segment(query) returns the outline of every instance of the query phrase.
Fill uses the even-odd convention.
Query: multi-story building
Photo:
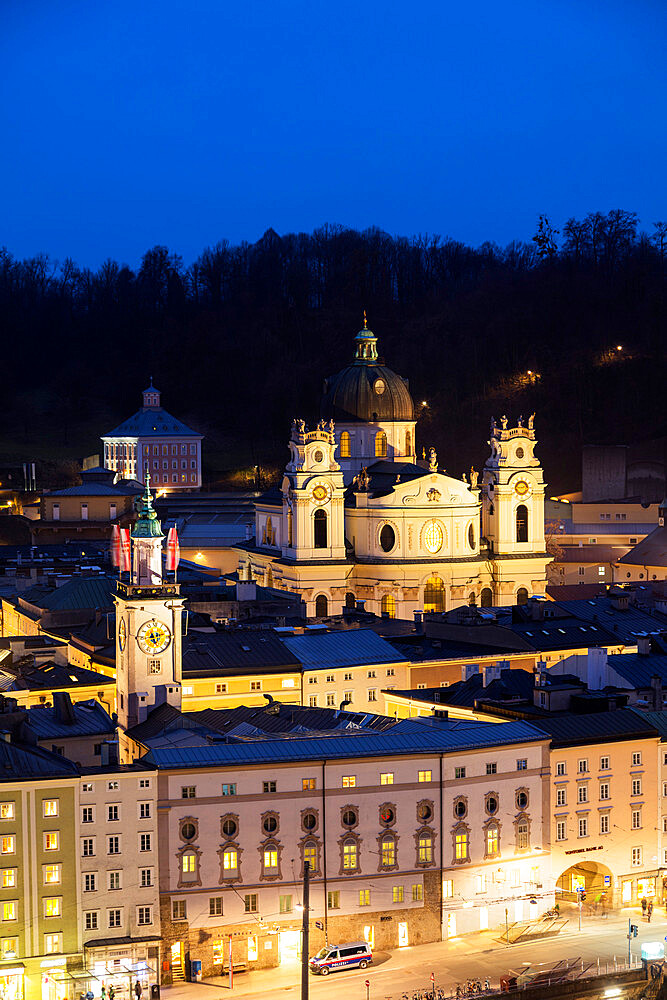
[[[40,503],[40,519],[31,523],[31,530],[36,543],[40,544],[83,539],[110,539],[113,525],[129,526],[134,518],[134,501],[141,489],[134,483],[114,484],[114,472],[108,469],[92,468],[80,472],[82,482],[78,485],[48,492],[42,496]]]
[[[614,712],[541,718],[533,724],[550,736],[551,744],[550,786],[551,860],[559,900],[577,901],[577,890],[585,890],[588,902],[610,907],[635,904],[644,897],[661,896],[663,865],[659,853],[658,831],[662,824],[661,797],[656,793],[661,787],[660,737],[651,719],[631,709],[622,709]]]
[[[199,489],[201,485],[201,444],[203,437],[166,411],[160,404],[160,393],[152,384],[144,391],[142,408],[110,432],[102,436],[104,448],[104,467],[115,471],[118,479],[132,479],[145,482],[149,473],[152,481],[162,492]]]
[[[219,974],[228,961],[228,943],[231,936],[234,960],[258,968],[296,959],[300,940],[302,878],[306,861],[312,873],[310,894],[312,945],[315,950],[325,940],[367,939],[375,948],[397,948],[534,917],[554,903],[547,827],[543,825],[543,799],[548,781],[548,737],[525,722],[488,725],[437,720],[406,720],[385,731],[295,736],[152,750],[141,760],[158,769],[158,792],[162,926],[165,954],[177,978],[187,960],[201,960],[204,976]]]

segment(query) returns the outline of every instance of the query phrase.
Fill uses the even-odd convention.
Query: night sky
[[[43,252],[96,268],[108,256],[135,266],[146,248],[161,242],[190,262],[206,247],[222,239],[254,241],[270,226],[280,233],[310,230],[326,222],[362,228],[375,225],[395,234],[439,233],[476,245],[485,240],[531,239],[538,214],[545,212],[559,229],[567,217],[618,208],[637,211],[644,228],[665,217],[667,9],[661,0],[517,0],[469,3],[379,0],[284,2],[277,0],[114,0],[0,0],[0,117],[3,151],[0,161],[0,244],[21,257]]]

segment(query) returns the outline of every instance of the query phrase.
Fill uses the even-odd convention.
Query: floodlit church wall
[[[415,462],[415,423],[407,421],[379,421],[366,424],[358,422],[349,423],[339,422],[336,426],[337,449],[336,457],[345,474],[346,486],[350,483],[354,474],[358,473],[362,468],[380,460],[410,462]],[[384,442],[379,435],[384,434]]]

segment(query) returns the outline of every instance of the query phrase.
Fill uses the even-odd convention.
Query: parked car
[[[322,948],[314,957],[309,960],[309,967],[312,972],[322,975],[354,968],[365,969],[372,961],[372,950],[366,941],[348,943],[341,945],[329,945]]]

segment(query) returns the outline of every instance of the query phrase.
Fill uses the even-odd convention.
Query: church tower
[[[491,557],[537,553],[543,554],[545,550],[544,527],[544,495],[545,485],[541,465],[534,453],[536,444],[532,415],[525,426],[520,416],[515,428],[508,428],[508,418],[502,417],[500,428],[492,418],[490,440],[491,454],[484,467],[482,488],[483,506],[482,533],[489,541]]]
[[[121,727],[128,728],[142,721],[150,710],[162,702],[167,702],[177,708],[181,707],[182,649],[182,614],[183,602],[178,584],[164,581],[162,569],[162,543],[164,536],[152,503],[153,498],[150,489],[150,474],[147,473],[145,491],[140,501],[139,515],[132,531],[132,568],[129,581],[119,580],[114,598],[116,606],[116,679],[118,716]]]
[[[289,445],[290,455],[282,485],[282,557],[290,561],[345,560],[344,509],[344,490],[343,473],[334,456],[337,445],[333,422],[320,421],[315,430],[307,430],[304,420],[295,420],[292,425]]]

